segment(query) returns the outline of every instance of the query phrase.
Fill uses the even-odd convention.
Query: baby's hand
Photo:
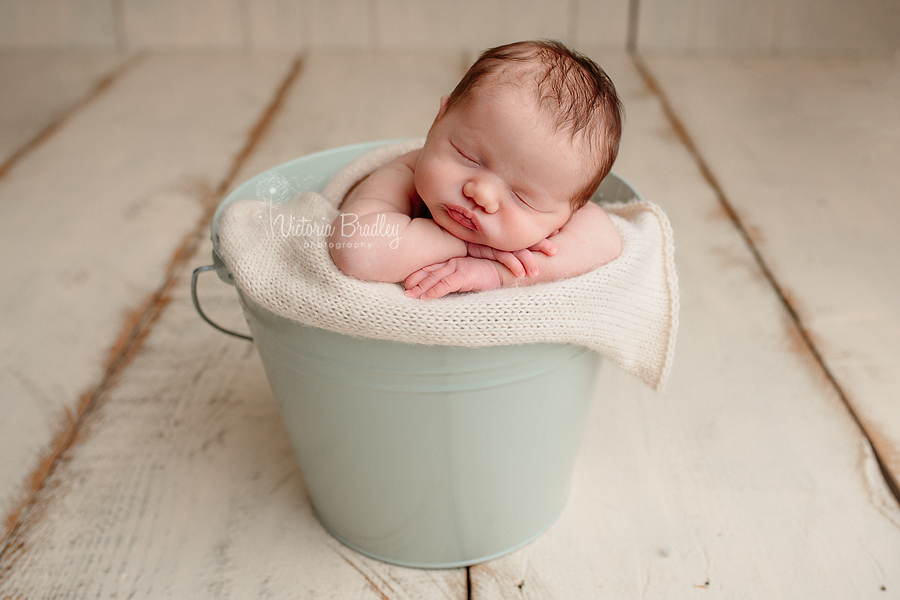
[[[406,290],[405,295],[412,298],[429,299],[438,298],[454,292],[473,292],[494,289],[501,286],[501,278],[499,273],[491,260],[469,257],[452,258],[448,261],[425,267],[411,274],[405,281]]]
[[[535,277],[538,273],[538,268],[532,252],[541,252],[550,257],[557,252],[557,247],[547,238],[529,248],[513,252],[498,250],[488,246],[471,243],[467,243],[467,252],[470,257],[495,260],[506,266],[518,279],[527,276]]]

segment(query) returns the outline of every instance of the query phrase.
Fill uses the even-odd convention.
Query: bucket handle
[[[194,306],[201,318],[214,328],[220,331],[238,338],[252,341],[252,337],[226,329],[213,322],[203,311],[200,305],[197,294],[197,280],[200,273],[216,269],[216,265],[209,265],[196,268],[193,272],[191,282],[191,293]]]

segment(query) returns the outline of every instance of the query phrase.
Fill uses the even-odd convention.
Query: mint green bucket
[[[368,556],[397,565],[425,568],[447,568],[471,565],[506,554],[532,541],[552,524],[564,508],[596,382],[600,356],[579,346],[550,344],[468,348],[397,343],[347,336],[289,321],[256,304],[238,289],[245,316],[291,439],[315,513],[325,528],[341,542]],[[223,202],[213,219],[212,236],[216,249],[218,217],[229,201],[257,197],[257,183],[275,174],[293,183],[292,192],[320,191],[331,176],[355,158],[386,141],[345,147],[305,156],[258,175],[235,190]],[[611,174],[594,199],[627,200],[638,196],[626,182]],[[214,265],[196,270],[192,283],[195,305],[205,320],[196,297],[196,275],[214,268],[225,282],[234,282],[214,249]]]

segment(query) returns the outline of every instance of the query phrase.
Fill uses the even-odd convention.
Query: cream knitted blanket
[[[659,207],[647,201],[604,205],[624,241],[619,258],[586,274],[569,279],[523,287],[459,294],[429,301],[407,298],[399,284],[365,282],[343,274],[333,265],[327,246],[327,228],[339,213],[337,207],[351,186],[379,165],[422,144],[419,140],[380,148],[351,163],[333,178],[322,194],[304,193],[285,205],[276,205],[264,200],[241,200],[232,203],[223,213],[218,229],[219,252],[241,290],[258,304],[287,319],[344,334],[401,342],[435,345],[474,346],[524,344],[540,342],[577,344],[596,350],[655,389],[661,389],[669,373],[674,353],[679,304],[671,225]]]

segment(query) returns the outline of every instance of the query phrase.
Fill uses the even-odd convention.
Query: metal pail
[[[601,357],[592,351],[573,345],[539,344],[470,348],[408,344],[347,336],[289,321],[256,304],[238,289],[245,316],[291,439],[315,513],[325,528],[344,544],[364,554],[397,565],[426,568],[462,567],[498,557],[531,542],[552,524],[564,508],[596,382]],[[256,197],[257,182],[273,173],[293,182],[311,182],[304,191],[320,191],[331,176],[355,158],[386,141],[345,147],[302,157],[254,177],[231,193],[221,204],[211,227],[215,246],[219,214],[230,201]],[[638,197],[628,184],[611,173],[595,197],[624,200]],[[214,250],[215,266],[198,268],[193,277],[194,299],[198,272],[215,268],[225,282],[234,282]]]

